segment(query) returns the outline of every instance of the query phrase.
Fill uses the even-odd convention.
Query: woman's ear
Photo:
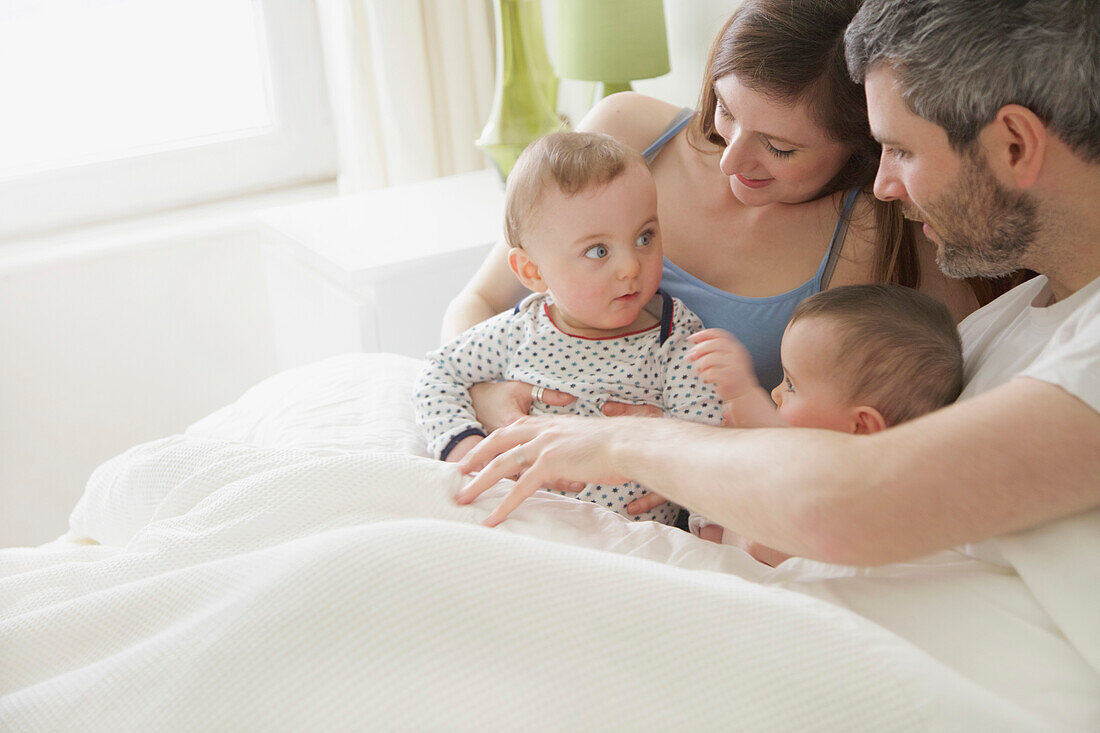
[[[535,292],[543,292],[547,291],[547,286],[543,280],[537,263],[532,259],[526,251],[517,247],[512,247],[508,254],[508,262],[511,269],[524,286]]]
[[[1038,178],[1044,163],[1049,132],[1041,119],[1028,108],[1017,104],[1008,104],[1000,109],[986,131],[985,147],[993,165],[999,165],[1015,182],[1021,188],[1030,188]]]
[[[858,435],[875,433],[885,429],[887,425],[886,421],[878,410],[872,407],[866,406],[857,406],[852,412],[851,432]]]

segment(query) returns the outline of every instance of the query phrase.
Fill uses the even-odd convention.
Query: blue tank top
[[[830,245],[815,275],[800,286],[781,294],[762,298],[744,297],[721,290],[686,272],[665,257],[661,289],[679,299],[699,316],[705,326],[721,328],[733,334],[749,350],[760,385],[770,390],[782,380],[782,369],[780,361],[780,344],[784,330],[796,306],[803,300],[827,287],[846,234],[849,217],[859,190],[854,188],[846,196]],[[661,134],[642,154],[650,164],[666,143],[682,130],[695,114],[693,109],[683,108]]]

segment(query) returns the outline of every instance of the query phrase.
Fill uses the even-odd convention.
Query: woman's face
[[[734,74],[718,79],[714,86],[717,101],[714,124],[716,130],[727,143],[719,164],[722,172],[729,177],[730,187],[735,196],[747,206],[762,206],[774,203],[801,203],[818,197],[822,189],[840,170],[851,155],[851,146],[831,140],[820,126],[811,119],[808,108],[802,104],[781,104],[742,85]]]

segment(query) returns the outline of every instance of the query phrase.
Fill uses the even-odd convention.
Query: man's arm
[[[1019,530],[1100,505],[1100,414],[1055,385],[1019,376],[1008,383],[983,394],[873,435],[854,436],[834,431],[795,428],[732,430],[674,421],[630,418],[603,421],[581,418],[523,420],[493,434],[474,449],[462,463],[464,471],[482,471],[457,497],[463,503],[471,500],[522,465],[526,469],[498,510],[485,521],[494,525],[543,483],[556,479],[618,483],[629,479],[660,487],[669,499],[702,513],[739,534],[789,554],[841,564],[883,564]]]
[[[1021,376],[989,392],[871,436],[851,436],[831,431],[795,429],[709,432],[704,436],[667,436],[657,441],[637,440],[617,443],[616,465],[637,466],[631,478],[661,484],[669,498],[699,511],[739,533],[792,554],[845,564],[882,564],[1026,528],[1100,504],[1100,414],[1058,386]]]

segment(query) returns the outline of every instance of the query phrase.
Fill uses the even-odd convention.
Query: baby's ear
[[[852,409],[852,428],[851,432],[854,434],[871,434],[876,433],[888,427],[886,421],[882,415],[877,409],[867,406],[860,406]]]
[[[526,251],[517,247],[509,249],[508,260],[510,268],[520,281],[529,289],[536,292],[545,292],[548,288],[543,280],[538,266]]]

